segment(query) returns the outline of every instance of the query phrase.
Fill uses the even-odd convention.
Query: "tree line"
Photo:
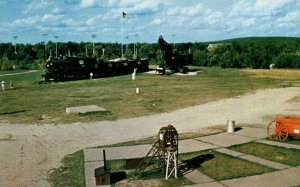
[[[269,68],[269,65],[273,63],[276,68],[300,68],[300,38],[276,38],[247,38],[241,39],[227,40],[214,43],[220,45],[208,51],[206,44],[202,49],[196,49],[193,54],[194,56],[194,61],[195,65],[206,66],[219,66],[223,68]]]
[[[300,38],[280,37],[257,37],[255,38],[245,38],[211,42],[179,43],[171,44],[174,50],[183,55],[192,53],[193,57],[193,61],[192,65],[209,67],[214,66],[218,66],[224,68],[268,68],[271,63],[277,68],[300,68]],[[96,58],[103,61],[120,57],[121,55],[121,44],[117,43],[100,43],[82,42],[78,43],[74,42],[54,42],[50,41],[46,43],[26,44],[0,43],[0,66],[1,70],[18,69],[39,69],[44,68],[46,59],[50,56],[66,56],[83,55]],[[128,58],[133,58],[133,55],[136,51],[139,58],[150,58],[150,64],[159,64],[162,60],[162,53],[157,43],[132,43],[123,45],[123,55]]]

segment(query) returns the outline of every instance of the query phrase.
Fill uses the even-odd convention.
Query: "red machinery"
[[[267,132],[269,137],[272,139],[277,139],[283,141],[285,141],[288,137],[288,136],[292,137],[296,139],[300,139],[300,117],[294,117],[286,116],[288,117],[280,116],[274,120],[270,122],[267,128]]]

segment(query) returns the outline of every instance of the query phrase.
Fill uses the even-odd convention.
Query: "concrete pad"
[[[251,141],[256,140],[256,138],[248,137],[240,135],[233,133],[221,133],[219,134],[208,136],[197,138],[196,139],[201,141],[213,144],[217,146],[224,147],[232,146],[233,145],[246,143]]]
[[[84,149],[84,152],[85,162],[95,161],[99,161],[103,160],[103,149],[105,149],[106,155],[106,159],[109,160],[125,159],[134,158],[140,158],[146,156],[146,155],[150,149],[151,149],[152,145],[148,144],[144,145],[128,146],[117,147],[97,148],[90,148]]]
[[[212,182],[215,182],[215,180],[209,177],[198,170],[196,169],[197,170],[193,170],[193,171],[188,173],[185,175],[183,176],[186,177],[189,181],[200,184]]]
[[[260,139],[264,138],[268,136],[267,134],[267,130],[262,128],[256,128],[242,127],[242,129],[238,131],[234,132],[234,134],[235,134],[251,137],[258,139]]]
[[[99,167],[100,167],[104,166],[104,162],[103,161],[99,161],[97,162],[85,162],[84,167],[85,174],[85,178],[86,186],[91,187],[96,187],[95,176],[94,170]]]
[[[281,142],[277,142],[265,140],[259,140],[255,142],[257,142],[267,144],[281,147],[290,148],[296,149],[300,149],[300,145],[290,144]]]
[[[203,73],[203,71],[190,71],[192,72],[188,71],[187,73],[174,73],[174,75],[185,76],[191,76],[192,75],[193,76]]]
[[[186,73],[173,73],[169,70],[166,70],[165,73],[166,75],[175,74],[173,75],[186,76],[193,76],[204,73],[203,71],[189,71]],[[157,74],[156,70],[153,70],[149,71],[145,72],[145,73],[152,74]]]
[[[300,170],[300,166],[296,167],[295,167],[282,170],[274,172],[262,174],[263,175],[258,175],[233,179],[221,181],[220,182],[230,187],[254,187],[252,186],[259,187],[265,187],[269,186],[276,187],[291,186],[295,186],[300,185],[300,176],[299,178]]]
[[[107,111],[107,109],[100,107],[96,105],[86,105],[88,106],[84,106],[70,107],[66,108],[66,113],[69,114],[73,113],[76,114],[80,113],[82,114],[92,112],[103,112]]]
[[[184,153],[191,152],[200,151],[204,150],[217,148],[217,146],[207,143],[192,139],[186,139],[188,140],[183,140],[179,141],[178,145],[179,153]]]
[[[240,156],[240,158],[245,159],[252,162],[258,163],[262,165],[263,165],[276,169],[281,169],[279,170],[284,169],[292,167],[287,165],[286,165],[275,162],[260,158],[255,156],[249,155],[243,155],[245,156]]]
[[[224,148],[219,148],[221,149],[215,149],[215,151],[217,151],[221,153],[222,153],[236,157],[240,157],[241,156],[246,155],[246,154],[239,152]]]

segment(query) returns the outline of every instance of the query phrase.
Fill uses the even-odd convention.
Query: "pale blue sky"
[[[13,36],[19,36],[16,40],[19,43],[36,43],[44,41],[70,41],[79,42],[83,41],[108,42],[143,42],[156,43],[159,35],[163,35],[168,42],[201,42],[253,36],[281,36],[300,37],[300,0],[0,0],[0,43],[7,42],[14,42]],[[121,12],[125,12],[130,19],[122,19]],[[94,40],[90,35],[96,34]],[[43,34],[48,34],[44,38]],[[54,36],[58,36],[57,40]]]

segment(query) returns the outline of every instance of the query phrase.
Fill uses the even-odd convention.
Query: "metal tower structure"
[[[155,143],[144,158],[140,163],[136,170],[134,171],[134,175],[137,176],[141,175],[148,165],[155,159],[157,159],[158,163],[158,168],[164,175],[166,180],[173,176],[177,179],[178,161],[178,134],[176,130],[173,126],[169,124],[168,126],[164,127],[161,128],[158,133],[158,137],[156,142]]]

